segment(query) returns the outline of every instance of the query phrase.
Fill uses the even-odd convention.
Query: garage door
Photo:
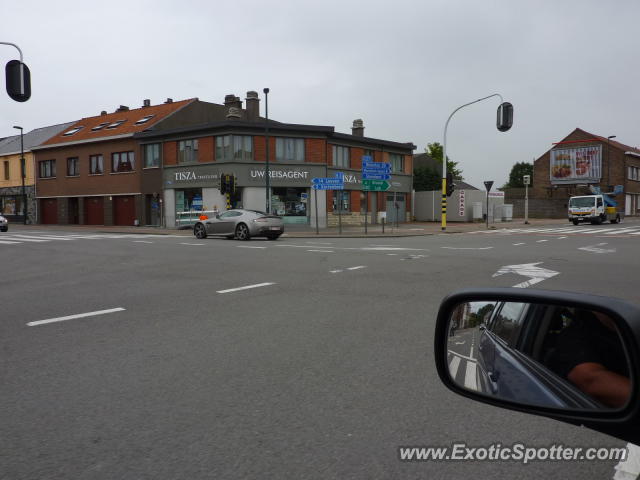
[[[136,218],[135,200],[135,196],[113,196],[113,205],[114,225],[127,226],[133,226]]]
[[[103,197],[86,197],[84,201],[85,217],[85,224],[90,225],[104,225],[104,204]]]
[[[41,224],[57,224],[57,199],[41,199],[40,212],[41,210]]]

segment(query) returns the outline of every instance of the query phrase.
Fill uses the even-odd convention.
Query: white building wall
[[[165,189],[163,192],[163,213],[165,217],[165,224],[166,228],[175,228],[175,189]]]
[[[261,211],[265,211],[266,203],[265,188],[261,187],[243,187],[242,200],[242,204],[243,208]]]

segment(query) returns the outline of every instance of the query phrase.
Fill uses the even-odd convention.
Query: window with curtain
[[[305,162],[305,156],[304,139],[292,138],[276,138],[276,160],[280,162]]]
[[[333,165],[338,167],[349,168],[350,166],[350,151],[349,147],[333,145],[332,147],[333,159]]]
[[[147,168],[160,167],[160,146],[159,142],[154,144],[150,144],[144,145],[144,167]]]
[[[404,156],[400,154],[396,154],[390,153],[389,156],[389,163],[391,164],[391,168],[393,173],[404,173]]]
[[[130,172],[135,170],[135,165],[134,154],[133,150],[128,152],[120,152],[112,154],[112,162],[111,169],[112,173],[119,173]]]
[[[183,140],[178,142],[178,164],[189,163],[194,163],[198,161],[198,139],[192,139],[190,140]]]
[[[216,136],[216,161],[253,161],[253,136],[235,135]]]

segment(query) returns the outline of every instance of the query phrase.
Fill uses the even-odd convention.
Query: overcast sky
[[[423,152],[428,142],[442,142],[445,120],[457,106],[496,92],[515,105],[514,128],[505,134],[495,129],[496,98],[460,110],[449,125],[448,156],[459,162],[466,180],[479,187],[489,178],[503,185],[514,162],[533,160],[577,127],[634,146],[640,145],[638,106],[640,99],[640,36],[637,31],[640,12],[639,1],[418,1],[332,1],[225,1],[143,1],[59,2],[0,0],[2,21],[1,40],[19,44],[32,74],[32,99],[19,104],[0,94],[0,137],[14,134],[13,124],[30,129],[99,114],[101,110],[113,111],[121,104],[134,108],[150,97],[152,104],[193,97],[222,104],[225,94],[233,93],[244,99],[247,91],[269,87],[269,117],[284,122],[335,126],[337,131],[349,133],[353,119],[363,118],[366,136],[417,144],[416,154]],[[0,64],[17,57],[16,50],[0,45]]]

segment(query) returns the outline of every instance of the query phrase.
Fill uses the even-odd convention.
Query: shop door
[[[150,226],[160,226],[160,210],[159,197],[152,195],[146,195],[145,202],[146,224]]]
[[[84,202],[85,216],[85,225],[104,225],[104,206],[103,197],[86,197]]]
[[[386,210],[387,214],[387,223],[404,222],[406,221],[406,209],[405,194],[394,194],[387,194]]]
[[[68,224],[79,224],[79,199],[76,197],[72,197],[68,199]]]
[[[113,207],[114,225],[125,226],[133,226],[136,218],[135,211],[135,196],[113,196]]]
[[[57,224],[57,199],[41,199],[41,224]]]

